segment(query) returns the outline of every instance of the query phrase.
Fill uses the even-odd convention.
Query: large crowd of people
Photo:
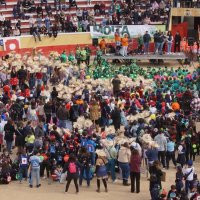
[[[152,200],[165,199],[187,199],[194,200],[199,197],[200,187],[195,169],[193,165],[200,152],[200,134],[198,124],[200,113],[200,67],[189,71],[185,68],[142,68],[133,63],[129,65],[116,67],[100,58],[100,64],[93,68],[88,64],[89,47],[77,48],[78,56],[71,52],[68,56],[65,51],[60,54],[52,51],[48,56],[44,56],[41,51],[35,49],[31,52],[21,55],[11,52],[0,60],[1,99],[0,106],[1,115],[0,132],[0,180],[1,184],[7,184],[11,181],[18,180],[21,184],[24,179],[28,180],[29,188],[33,187],[36,180],[36,187],[41,187],[40,177],[47,178],[48,182],[58,181],[62,182],[67,181],[64,191],[68,192],[71,181],[74,181],[77,194],[84,179],[89,188],[92,183],[92,179],[96,176],[97,193],[102,192],[101,179],[106,193],[109,191],[108,177],[115,184],[118,174],[124,186],[130,186],[130,193],[140,193],[140,179],[142,166],[149,174],[149,189]],[[162,188],[162,182],[165,178],[166,170],[171,170],[172,166],[177,168],[171,188]],[[167,194],[164,189],[170,189]],[[145,166],[141,165],[144,159]]]

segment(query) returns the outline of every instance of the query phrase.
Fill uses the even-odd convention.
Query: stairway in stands
[[[13,6],[17,4],[17,0],[6,0],[7,4],[7,8],[4,7],[4,5],[0,5],[0,12],[2,12],[6,19],[11,19],[13,28],[17,21],[18,20],[14,18],[12,13],[13,9]],[[111,3],[111,0],[100,0],[102,1],[97,0],[91,0],[91,5],[88,5],[87,0],[76,0],[78,8],[82,9],[87,8],[88,11],[93,10],[94,6],[96,3],[97,2],[101,3],[103,1],[105,3],[106,7],[106,13],[110,7]],[[21,20],[21,23],[22,27],[21,27],[23,35],[24,34],[29,34],[29,20]],[[76,8],[74,7],[73,6],[70,10],[64,11],[66,15],[69,14],[73,16],[77,15],[76,14]],[[95,18],[98,25],[102,20],[105,17],[103,16],[95,16]],[[54,10],[54,0],[48,0],[48,4],[50,4]],[[35,13],[27,13],[26,16],[30,16],[31,14],[35,19],[37,16],[36,11]],[[52,23],[54,21],[54,17],[53,17],[56,12],[57,11],[54,11],[52,12],[53,16],[51,18]],[[36,6],[42,2],[39,0],[35,0],[35,4]],[[44,17],[46,16],[45,5],[41,6],[43,7]],[[68,6],[69,5],[68,0],[67,1],[66,0]]]

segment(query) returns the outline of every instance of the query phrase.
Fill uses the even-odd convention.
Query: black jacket
[[[180,43],[181,41],[181,36],[177,34],[176,33],[174,40],[175,38],[175,43]]]
[[[14,139],[14,136],[15,130],[14,126],[8,123],[7,124],[6,123],[4,127],[5,135],[4,139],[7,141],[11,141],[11,143]]]

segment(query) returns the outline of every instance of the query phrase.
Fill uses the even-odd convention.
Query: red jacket
[[[141,160],[141,159],[140,155],[131,155],[130,164],[130,171],[133,172],[140,172]]]
[[[41,72],[37,72],[36,75],[37,80],[38,79],[42,79],[43,75]]]

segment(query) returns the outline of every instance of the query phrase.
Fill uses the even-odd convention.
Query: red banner
[[[179,32],[182,38],[185,37],[187,37],[188,27],[188,23],[186,22],[184,22],[179,24],[173,25],[172,26],[172,35],[175,36],[176,32]]]

